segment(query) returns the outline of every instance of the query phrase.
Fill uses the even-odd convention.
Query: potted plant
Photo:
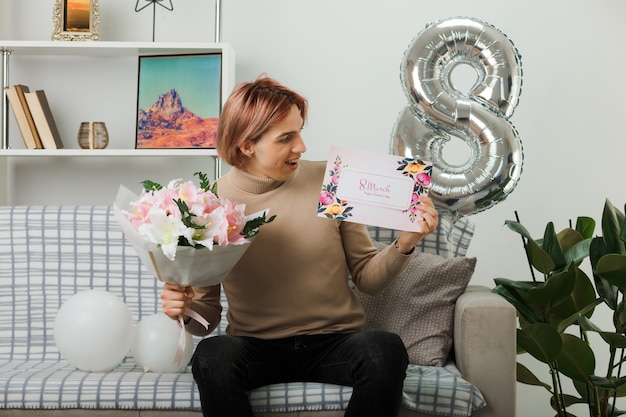
[[[615,407],[616,397],[626,396],[626,372],[622,371],[626,345],[626,304],[623,299],[626,288],[626,234],[625,213],[616,208],[606,199],[601,222],[601,236],[594,236],[596,221],[588,217],[579,217],[574,227],[570,226],[557,233],[552,222],[548,223],[542,238],[535,240],[519,221],[505,221],[506,225],[513,231],[521,235],[533,279],[526,282],[497,277],[494,291],[502,296],[516,308],[519,317],[517,333],[518,354],[526,352],[549,368],[551,380],[547,382],[540,380],[524,365],[517,363],[517,380],[521,383],[544,387],[550,392],[550,403],[558,417],[574,416],[566,410],[574,404],[586,404],[591,417],[616,416],[626,414]],[[605,329],[605,322],[600,326],[592,321],[593,313],[600,308],[609,308],[612,312],[612,329]],[[599,349],[607,349],[609,360],[605,370],[596,365],[596,353]],[[563,387],[564,378],[570,379],[575,392],[566,394]],[[592,279],[581,267],[588,258]],[[592,331],[600,335],[591,342],[589,336]],[[535,271],[542,275],[536,279]]]

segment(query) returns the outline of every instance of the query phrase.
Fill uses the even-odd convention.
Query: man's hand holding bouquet
[[[196,172],[200,182],[198,187],[191,181],[173,180],[165,187],[148,180],[143,182],[144,188],[139,196],[121,185],[114,206],[115,217],[145,266],[161,281],[182,286],[211,286],[221,282],[243,254],[261,226],[272,221],[275,216],[266,219],[267,210],[247,216],[244,215],[245,206],[219,197],[214,184],[213,188],[204,173]],[[187,307],[185,314],[201,323],[208,328],[208,323],[198,314]],[[182,328],[181,339],[184,344],[184,319],[178,317]],[[178,353],[175,361],[180,359]]]

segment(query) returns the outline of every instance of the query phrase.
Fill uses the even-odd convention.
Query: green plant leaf
[[[607,332],[603,331],[598,333],[612,348],[619,349],[626,348],[626,336],[613,332]]]
[[[582,404],[586,403],[585,399],[566,394],[562,394],[563,399],[566,407],[569,407],[576,404]],[[556,401],[554,395],[550,399],[550,403],[553,410],[558,411]],[[565,417],[575,417],[577,416],[570,414],[568,411],[565,415]],[[560,415],[555,416],[560,417]]]
[[[589,319],[582,315],[580,315],[579,319],[579,323],[582,329],[586,331],[602,332],[600,331],[603,331],[592,322]]]
[[[525,366],[517,361],[516,372],[516,377],[518,382],[528,385],[539,386],[546,388],[549,392],[553,392],[551,386],[541,381]]]
[[[574,245],[584,240],[582,236],[575,229],[567,228],[562,230],[557,234],[557,238],[559,242],[561,248],[564,254]]]
[[[514,221],[510,220],[506,220],[505,225],[511,230],[521,235],[526,238],[526,239],[531,240],[533,239],[529,232],[528,231],[521,223]]]
[[[271,216],[270,218],[266,219],[266,214],[264,211],[261,216],[251,219],[247,221],[242,230],[241,234],[248,238],[252,237],[258,234],[260,227],[265,224],[270,223],[276,218],[276,215]]]
[[[570,316],[562,320],[557,326],[557,331],[560,333],[564,332],[569,326],[573,324],[578,322],[581,315],[586,317],[591,315],[596,306],[600,304],[602,300],[598,298],[593,300],[590,304],[584,307]]]
[[[543,322],[539,314],[540,308],[538,305],[535,309],[530,303],[532,301],[528,298],[527,294],[530,289],[539,284],[533,282],[515,281],[503,278],[496,278],[495,281],[497,285],[492,291],[500,295],[516,308],[519,316],[530,323]],[[521,295],[526,293],[526,298]]]
[[[582,216],[577,218],[575,229],[584,239],[589,239],[593,237],[596,225],[596,221],[592,218]]]
[[[528,292],[531,299],[540,305],[545,309],[549,311],[554,306],[570,298],[570,295],[574,290],[576,282],[576,273],[574,269],[570,268],[569,269],[553,275],[548,278],[546,282],[536,286]]]
[[[598,262],[601,257],[609,253],[604,241],[600,236],[592,240],[589,250],[589,258],[591,263],[595,285],[599,296],[600,296],[610,309],[616,310],[618,303],[619,290],[616,286],[612,284],[604,278],[598,275],[596,271]]]
[[[210,192],[215,195],[215,196],[219,198],[218,192],[218,188],[217,181],[214,181],[210,188]]]
[[[625,384],[626,384],[626,377],[616,378],[618,377],[600,377],[592,375],[590,378],[592,384],[598,387],[608,389],[612,389],[614,390]]]
[[[626,255],[622,255],[609,253],[598,260],[595,273],[597,274],[619,289],[623,292],[626,290]]]
[[[605,202],[602,219],[602,232],[604,241],[610,253],[621,254],[626,254],[624,242],[620,237],[622,234],[622,227],[624,224],[624,214],[616,209],[608,199]]]
[[[572,380],[572,382],[577,392],[586,403],[593,404],[595,401],[593,397],[596,391],[592,389],[594,387],[589,387],[588,384],[583,382]],[[603,388],[597,388],[598,396],[601,398],[612,397],[615,393],[617,397],[624,397],[626,393],[626,385],[621,385],[623,386],[618,387],[617,392],[608,390]],[[624,414],[616,409],[616,415]],[[591,398],[588,394],[590,392],[593,394]],[[609,416],[612,414],[603,414]]]
[[[205,191],[209,191],[210,189],[210,182],[207,175],[205,173],[198,171],[193,174],[199,178],[199,188]]]
[[[542,247],[545,252],[549,254],[555,265],[553,269],[560,270],[566,267],[567,264],[559,238],[555,232],[554,225],[551,221],[546,226],[544,233],[543,242]]]
[[[557,268],[555,263],[553,259],[536,241],[532,240],[527,240],[527,253],[531,263],[537,270],[546,275],[552,272]]]
[[[604,331],[597,326],[587,318],[581,314],[579,318],[579,323],[582,329],[586,331],[592,331],[598,333],[607,344],[613,349],[626,348],[626,336],[615,332]]]
[[[589,256],[590,248],[593,238],[589,238],[580,241],[574,244],[565,251],[565,257],[568,264],[572,262],[578,265],[587,257]]]
[[[501,285],[508,288],[520,290],[526,292],[540,284],[530,281],[521,281],[513,280],[505,278],[496,278],[494,280],[497,285]]]
[[[536,269],[544,274],[548,274],[556,268],[554,262],[550,256],[532,237],[526,228],[521,223],[509,220],[504,223],[509,229],[519,234],[525,238],[526,252],[531,264]]]
[[[523,349],[538,360],[544,363],[549,364],[553,363],[560,354],[562,345],[562,340],[559,334],[554,328],[547,324],[541,323],[534,323],[522,329],[517,329],[517,343]]]
[[[556,361],[559,371],[570,378],[574,380],[585,382],[589,382],[589,376],[593,374],[595,369],[595,357],[593,351],[587,343],[580,339],[572,335],[563,332],[560,336],[562,340],[562,347]]]
[[[146,192],[155,191],[161,190],[163,188],[161,184],[154,182],[150,180],[145,180],[141,182],[141,183],[143,187]]]
[[[624,302],[622,299],[622,302],[618,303],[617,307],[613,314],[613,323],[615,328],[617,332],[622,333],[626,333],[626,312],[624,309]]]
[[[596,298],[596,292],[591,281],[583,271],[572,263],[567,270],[562,273],[566,273],[569,278],[575,283],[573,289],[567,294],[567,298],[557,305],[553,306],[549,312],[550,323],[559,323],[559,327],[565,324],[565,320],[573,316],[574,320],[570,324],[576,322],[577,318],[577,314],[595,302]],[[583,314],[591,316],[594,308],[585,310]]]

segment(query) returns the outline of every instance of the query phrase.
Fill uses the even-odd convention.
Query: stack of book
[[[5,92],[14,114],[25,144],[28,149],[58,149],[63,148],[61,138],[44,91],[42,90],[31,92],[27,86],[18,84],[5,88]]]

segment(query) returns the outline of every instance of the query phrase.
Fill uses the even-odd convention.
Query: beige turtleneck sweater
[[[228,334],[271,339],[308,334],[354,331],[362,328],[365,320],[363,308],[349,287],[348,278],[349,272],[356,286],[365,293],[374,294],[385,288],[406,265],[410,256],[400,254],[392,245],[379,253],[373,245],[364,225],[317,217],[317,207],[326,164],[322,162],[301,161],[293,177],[285,183],[257,177],[235,168],[218,180],[218,195],[232,201],[246,204],[246,213],[250,214],[268,208],[276,218],[272,223],[264,225],[243,256],[222,283],[228,302]],[[220,317],[219,293],[220,285],[195,289],[193,309],[209,320],[211,332],[217,325]],[[208,333],[193,319],[187,329],[194,334],[203,335]]]

